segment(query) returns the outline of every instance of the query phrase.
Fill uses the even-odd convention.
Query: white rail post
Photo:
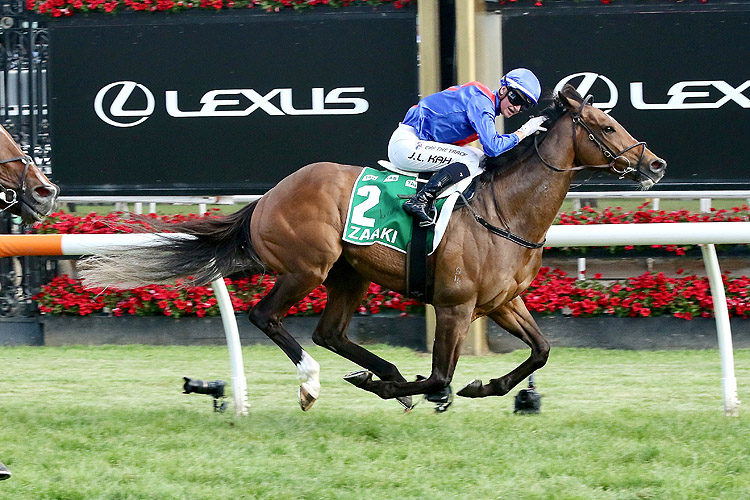
[[[236,415],[248,415],[247,383],[244,371],[244,366],[238,329],[233,307],[226,285],[222,277],[212,282],[212,286],[219,306],[229,351],[232,374],[232,385]]]
[[[708,277],[713,301],[721,363],[724,411],[727,416],[738,416],[738,407],[740,402],[738,398],[737,385],[735,374],[731,330],[725,292],[714,244],[702,244],[701,249]]]
[[[578,280],[585,280],[586,278],[586,258],[578,258],[577,261],[577,270]]]

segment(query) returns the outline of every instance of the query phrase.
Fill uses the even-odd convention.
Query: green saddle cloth
[[[365,167],[360,174],[353,188],[342,239],[347,242],[359,245],[370,245],[378,243],[405,253],[408,244],[412,237],[412,217],[404,211],[402,207],[407,198],[399,198],[399,195],[413,196],[416,192],[417,182],[414,177],[401,175],[386,171],[381,171]],[[427,241],[427,248],[432,248],[434,231],[430,228]],[[444,201],[442,198],[437,204],[438,211]]]

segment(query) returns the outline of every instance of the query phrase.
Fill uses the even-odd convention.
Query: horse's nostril
[[[48,188],[44,186],[39,186],[41,187],[38,187],[34,190],[37,195],[42,198],[47,198],[52,196],[53,195],[53,191]]]
[[[655,173],[658,173],[662,171],[666,168],[666,164],[665,160],[657,159],[650,164],[650,170]]]

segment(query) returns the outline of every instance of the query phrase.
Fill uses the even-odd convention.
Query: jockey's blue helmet
[[[524,68],[518,68],[510,71],[501,78],[501,85],[513,88],[521,92],[535,105],[537,104],[541,93],[541,86],[538,79],[531,70]]]

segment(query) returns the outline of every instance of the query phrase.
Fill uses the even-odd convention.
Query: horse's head
[[[559,102],[572,114],[575,125],[576,154],[576,164],[585,166],[608,167],[611,172],[622,177],[629,178],[639,183],[642,189],[648,189],[658,182],[665,174],[667,162],[653,154],[647,147],[645,142],[640,142],[633,138],[627,130],[608,114],[589,104],[590,97],[584,100],[572,86],[567,85],[556,95]]]
[[[21,217],[24,222],[32,223],[41,219],[52,212],[59,190],[37,167],[30,156],[26,155],[5,129],[0,125],[0,211],[7,211]]]

